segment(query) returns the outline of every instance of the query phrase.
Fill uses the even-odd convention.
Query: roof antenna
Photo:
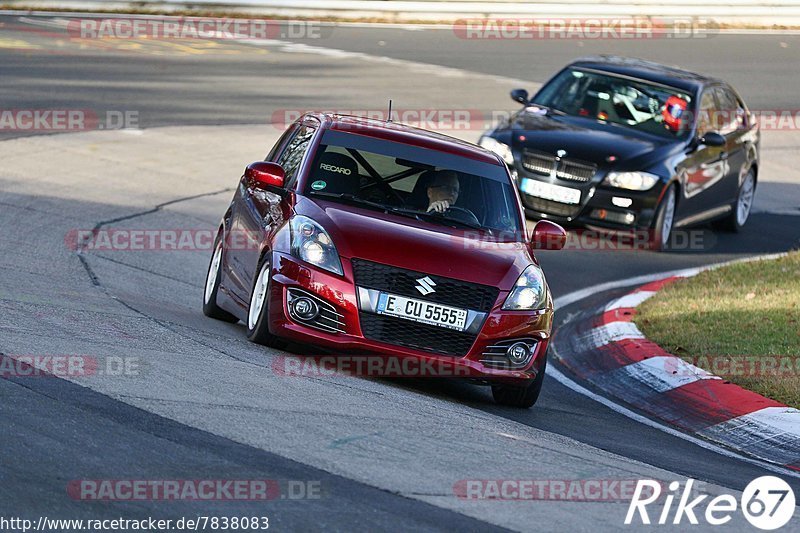
[[[393,100],[389,99],[388,112],[388,117],[387,122],[392,122],[392,101]]]

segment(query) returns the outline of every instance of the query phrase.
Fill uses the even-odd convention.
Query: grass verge
[[[782,258],[736,264],[704,272],[696,276],[670,284],[640,306],[635,317],[635,324],[646,336],[669,352],[734,383],[791,406],[800,408],[800,252],[793,252]]]

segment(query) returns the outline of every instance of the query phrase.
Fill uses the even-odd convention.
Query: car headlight
[[[487,136],[482,136],[479,141],[479,145],[497,154],[509,165],[513,165],[514,161],[512,150],[509,145],[502,143],[491,137]]]
[[[546,291],[547,291],[543,273],[538,266],[532,264],[524,270],[517,280],[513,289],[507,297],[502,309],[507,310],[536,310],[541,309],[546,305],[547,297]]]
[[[295,257],[321,268],[343,276],[342,265],[336,248],[327,232],[315,221],[305,216],[298,215],[291,218],[290,222],[291,242],[291,254]]]
[[[607,175],[603,182],[604,185],[625,189],[642,191],[647,190],[653,187],[659,179],[658,176],[645,172],[633,171],[635,172],[612,172]]]

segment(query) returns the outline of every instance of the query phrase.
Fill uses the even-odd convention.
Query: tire
[[[492,392],[495,402],[500,405],[521,408],[531,408],[537,401],[541,392],[544,379],[547,362],[547,358],[545,353],[545,360],[539,372],[532,382],[526,386],[518,386],[502,384],[492,385]]]
[[[673,227],[675,215],[675,209],[677,202],[676,186],[670,185],[663,197],[657,209],[653,233],[650,239],[650,248],[654,251],[664,251],[668,249]]]
[[[215,240],[211,259],[209,264],[204,291],[203,302],[203,312],[206,316],[229,323],[236,323],[239,319],[230,313],[221,308],[217,304],[217,297],[221,281],[223,246],[222,238],[223,232],[220,231]]]
[[[285,342],[269,332],[269,297],[271,285],[271,263],[269,253],[260,262],[257,274],[251,292],[250,303],[248,308],[246,324],[247,328],[247,338],[252,342],[266,346],[280,348],[285,347]]]
[[[737,194],[737,199],[732,205],[732,211],[726,218],[721,220],[719,224],[719,228],[732,232],[737,233],[742,230],[748,219],[752,206],[755,194],[756,182],[754,170],[750,169],[745,176]]]

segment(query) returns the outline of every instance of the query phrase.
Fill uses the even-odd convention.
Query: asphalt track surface
[[[57,19],[0,17],[0,89],[3,109],[81,109],[137,112],[140,132],[100,131],[54,135],[4,131],[0,147],[0,221],[5,229],[0,240],[0,352],[7,354],[86,354],[135,358],[142,370],[137,376],[99,376],[70,379],[13,377],[0,380],[2,435],[0,516],[79,518],[267,514],[274,529],[417,529],[616,530],[621,526],[627,502],[469,501],[454,496],[453,485],[462,479],[695,479],[709,483],[709,491],[740,491],[752,479],[769,472],[757,466],[710,451],[624,417],[548,377],[538,406],[526,411],[495,407],[487,389],[456,382],[367,380],[352,378],[289,378],[276,376],[271,365],[278,353],[246,343],[242,325],[221,324],[201,316],[199,303],[208,255],[204,252],[121,252],[76,254],[64,246],[64,233],[77,228],[213,228],[229,199],[242,166],[264,155],[281,130],[268,122],[284,109],[382,109],[390,96],[404,108],[510,110],[511,77],[535,86],[571,57],[605,50],[676,63],[730,79],[756,109],[795,109],[799,41],[792,35],[719,36],[700,42],[475,42],[458,39],[449,31],[337,27],[326,38],[303,44],[352,52],[332,54],[281,43],[76,42],[60,37]],[[572,250],[540,254],[551,287],[556,297],[603,282],[795,248],[800,237],[798,219],[791,214],[800,197],[800,180],[790,172],[798,144],[794,132],[775,132],[765,150],[777,175],[760,189],[765,196],[744,233],[734,236],[702,228],[703,249],[665,253]],[[69,497],[65,486],[75,479],[259,479],[307,481],[322,486],[322,498],[268,502],[80,501]],[[573,304],[582,307],[613,297],[613,291]],[[748,530],[740,514],[726,529]],[[569,307],[558,310],[559,321],[569,316]],[[785,477],[799,491],[798,479]]]

